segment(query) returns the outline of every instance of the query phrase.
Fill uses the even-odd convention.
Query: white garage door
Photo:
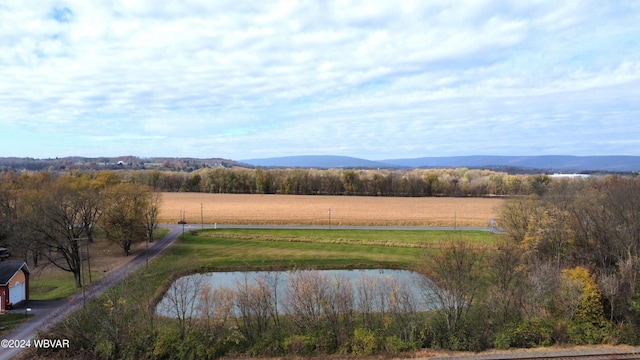
[[[14,287],[10,289],[9,293],[10,297],[9,301],[15,304],[25,299],[25,283],[23,283],[17,282],[15,286]]]

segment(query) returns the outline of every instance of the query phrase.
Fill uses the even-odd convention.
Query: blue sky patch
[[[67,7],[57,7],[52,10],[51,16],[58,22],[63,23],[70,23],[73,17],[73,13],[72,10]]]

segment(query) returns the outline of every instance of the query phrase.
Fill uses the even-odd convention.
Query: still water
[[[425,289],[433,285],[421,275],[413,271],[384,269],[366,269],[364,270],[310,270],[258,272],[217,272],[189,275],[176,280],[157,306],[157,313],[162,316],[173,317],[182,316],[186,313],[196,317],[202,301],[202,289],[207,289],[212,295],[215,290],[236,291],[259,283],[268,285],[273,291],[279,312],[286,313],[286,304],[294,287],[299,286],[303,280],[308,284],[315,281],[316,287],[319,279],[331,289],[350,288],[356,310],[380,311],[390,306],[398,306],[398,301],[403,301],[403,306],[419,311],[434,309],[425,300]]]

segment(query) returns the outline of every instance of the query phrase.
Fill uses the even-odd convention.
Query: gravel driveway
[[[22,304],[9,311],[15,313],[24,313],[28,306],[31,310],[32,318],[18,326],[14,330],[2,337],[1,339],[26,341],[34,338],[37,331],[49,329],[61,321],[70,314],[82,307],[84,303],[92,300],[105,292],[110,288],[121,281],[132,273],[145,266],[147,259],[151,259],[163,250],[177,238],[182,232],[182,226],[174,225],[163,225],[162,228],[169,228],[170,232],[162,239],[154,243],[149,249],[148,254],[141,253],[126,264],[112,271],[101,279],[86,287],[84,292],[79,292],[64,300],[50,301],[30,301],[26,304]],[[14,346],[10,347],[4,346],[0,350],[0,360],[8,360],[20,353],[24,349]]]

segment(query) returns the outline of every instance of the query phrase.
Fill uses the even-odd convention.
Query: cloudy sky
[[[243,159],[293,155],[329,154],[378,159],[463,155],[640,155],[640,1],[542,1],[423,0],[389,1],[257,1],[3,0],[0,4],[0,156],[36,157],[129,155]]]

